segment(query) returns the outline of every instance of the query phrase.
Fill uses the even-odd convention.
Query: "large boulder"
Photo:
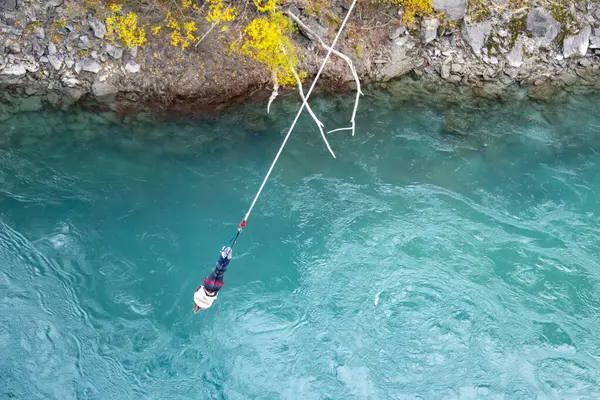
[[[511,67],[518,68],[523,64],[523,44],[521,38],[519,37],[512,49],[506,56],[508,62]]]
[[[100,64],[94,60],[88,59],[86,59],[76,63],[76,69],[78,69],[95,74],[101,71],[102,68]]]
[[[408,73],[418,66],[418,63],[416,59],[408,54],[416,45],[416,43],[411,36],[402,36],[394,41],[389,56],[389,61],[378,71],[379,80],[385,82],[404,75]]]
[[[114,45],[109,44],[105,47],[106,51],[112,58],[117,59],[117,60],[122,58],[123,54],[123,49]]]
[[[21,76],[26,74],[27,70],[25,64],[21,63],[20,64],[16,64],[8,67],[0,71],[0,75],[4,75]]]
[[[427,18],[422,21],[421,34],[421,39],[423,44],[427,44],[431,42],[436,39],[437,35],[437,30],[440,25],[440,21],[436,18]]]
[[[37,111],[42,110],[43,107],[41,99],[39,96],[32,96],[26,98],[22,100],[20,107],[20,111],[23,112],[33,112]]]
[[[98,19],[94,17],[90,17],[92,18],[88,18],[88,22],[94,33],[94,36],[99,39],[103,39],[105,35],[107,30],[106,27],[103,22],[102,22]]]
[[[530,11],[527,16],[526,23],[526,28],[535,42],[537,47],[542,48],[548,48],[559,33],[560,32],[561,24],[546,10],[541,6]]]
[[[600,49],[600,36],[591,36],[590,39],[589,49]]]
[[[569,36],[565,37],[563,44],[563,56],[566,58],[573,56],[584,56],[587,52],[590,41],[591,29],[590,25],[585,25],[577,35],[573,36]]]
[[[92,90],[93,94],[97,97],[101,97],[115,94],[119,92],[119,89],[113,85],[109,83],[96,81],[92,86]]]
[[[56,71],[59,71],[61,68],[63,64],[63,61],[61,57],[56,55],[50,55],[47,57],[49,62]]]
[[[0,9],[11,11],[15,10],[17,5],[16,0],[0,0]]]
[[[479,23],[475,24],[463,24],[463,36],[466,42],[469,44],[473,51],[477,56],[481,56],[481,51],[487,37],[490,33],[492,28],[489,21]]]
[[[440,12],[445,12],[450,20],[461,20],[465,15],[467,8],[467,0],[432,0],[431,4],[435,11]]]

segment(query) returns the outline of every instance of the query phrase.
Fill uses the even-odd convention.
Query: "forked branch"
[[[363,95],[357,72],[351,59],[347,56],[339,51],[330,48],[322,39],[294,14],[290,11],[287,11],[287,15],[289,15],[312,40],[316,40],[327,51],[331,50],[332,53],[341,58],[347,63],[356,83],[356,88],[357,90],[354,108],[353,110],[350,127],[340,128],[328,131],[328,133],[345,130],[351,130],[354,137],[355,132],[355,122],[360,96]]]

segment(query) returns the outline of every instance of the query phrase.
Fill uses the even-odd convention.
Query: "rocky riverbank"
[[[108,40],[105,15],[82,4],[60,0],[0,0],[0,85],[3,89],[1,119],[18,111],[36,111],[45,107],[67,109],[75,104],[127,113],[140,108],[198,112],[219,109],[252,95],[268,96],[271,90],[271,75],[259,64],[225,52],[229,38],[239,34],[239,30],[208,36],[199,46],[183,51],[151,36],[143,47],[128,48]],[[402,22],[402,7],[362,5],[354,14],[338,48],[352,59],[362,81],[384,83],[404,76],[442,81],[449,85],[467,87],[477,95],[502,97],[502,90],[514,85],[525,87],[530,97],[541,100],[550,99],[564,87],[581,86],[597,89],[600,66],[600,2],[554,3],[503,0],[493,3],[480,0],[432,0],[434,13],[409,26]],[[325,53],[313,36],[301,26],[294,38],[300,51],[301,66],[308,76],[314,75]],[[321,87],[327,90],[352,90],[353,77],[343,60],[334,59],[324,73]],[[327,42],[331,42],[335,31],[322,17],[308,14],[304,0],[284,5]],[[336,0],[330,10],[329,21],[343,18],[347,4]],[[205,24],[197,27],[200,32],[207,32],[211,25]],[[155,11],[140,16],[151,22]]]

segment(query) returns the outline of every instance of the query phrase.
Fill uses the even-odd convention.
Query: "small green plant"
[[[90,56],[90,52],[88,50],[80,49],[78,52],[79,56],[82,57],[88,57]]]
[[[66,19],[58,19],[60,20],[56,20],[50,25],[54,28],[59,27],[63,29],[67,28],[66,27],[67,22]]]
[[[318,16],[322,13],[324,9],[326,9],[328,4],[327,0],[307,0],[305,8],[305,12],[310,15],[314,17]]]
[[[509,41],[509,45],[511,49],[513,48],[517,39],[519,35],[526,32],[526,24],[527,14],[519,16],[514,15],[511,19],[509,25],[509,30],[510,36]]]
[[[550,5],[549,10],[552,15],[561,25],[560,31],[555,40],[560,45],[562,45],[566,36],[575,34],[579,28],[578,22],[573,14],[570,9],[570,3],[566,0],[560,0],[555,2]]]
[[[497,41],[497,34],[493,31],[487,38],[485,44],[488,52],[488,56],[496,56],[500,54],[500,46],[498,42]]]
[[[476,23],[484,21],[491,17],[491,11],[487,4],[486,5],[486,0],[469,0],[467,13],[471,16],[471,20]]]

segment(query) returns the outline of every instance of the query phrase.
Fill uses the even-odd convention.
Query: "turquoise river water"
[[[450,135],[443,125],[449,111],[432,106],[395,102],[389,95],[362,98],[356,137],[344,132],[329,135],[338,159],[330,158],[309,118],[302,118],[237,244],[219,298],[211,310],[194,315],[192,293],[210,269],[248,207],[299,104],[287,99],[276,104],[267,117],[263,105],[243,105],[217,118],[120,123],[103,114],[29,113],[0,122],[0,399],[600,399],[600,97],[573,97],[558,105],[542,106],[526,102],[465,107],[457,118],[470,121],[463,135]],[[313,106],[330,130],[347,122],[353,98],[317,99]]]

